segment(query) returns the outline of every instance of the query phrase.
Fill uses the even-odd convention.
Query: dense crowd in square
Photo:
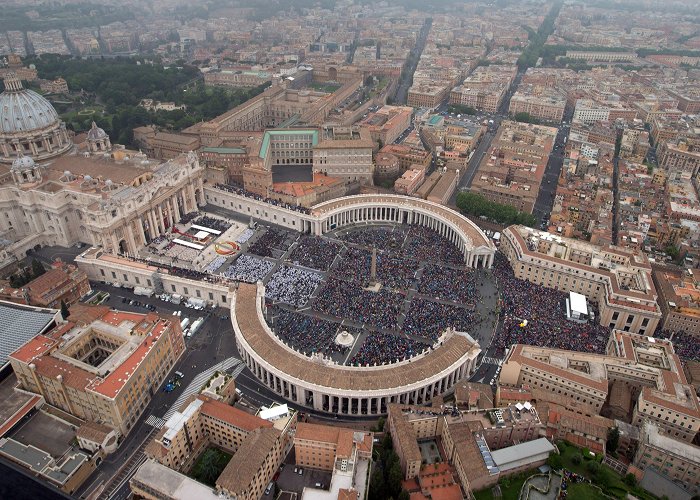
[[[239,256],[233,264],[224,271],[223,276],[232,279],[249,283],[255,283],[262,280],[274,267],[274,263],[257,257],[244,254]]]
[[[700,340],[697,335],[693,335],[682,330],[678,331],[666,330],[661,329],[656,332],[655,336],[661,338],[671,340],[673,344],[676,354],[684,361],[700,361]]]
[[[327,271],[331,266],[341,247],[340,243],[318,237],[305,235],[301,237],[297,245],[294,247],[289,256],[289,260],[302,266],[320,270]]]
[[[435,342],[447,328],[453,328],[459,331],[464,331],[468,332],[472,329],[474,322],[478,320],[477,314],[471,309],[422,299],[414,298],[411,304],[402,329],[404,333],[428,339]]]
[[[424,344],[412,339],[382,332],[371,332],[367,337],[361,347],[352,357],[348,364],[359,366],[370,366],[386,364],[402,361],[421,353],[428,347]]]
[[[378,292],[369,291],[365,290],[356,283],[331,277],[326,280],[313,305],[314,310],[339,318],[345,318],[380,329],[395,329],[398,325],[398,319],[405,298],[403,294],[394,293],[385,288],[381,288]]]
[[[320,274],[295,267],[286,266],[282,266],[274,272],[266,286],[265,293],[267,298],[272,300],[286,303],[298,307],[303,307],[321,282],[323,278]]]
[[[568,292],[547,288],[540,285],[516,278],[506,258],[497,252],[493,268],[501,294],[501,309],[503,313],[503,327],[494,338],[493,343],[501,354],[513,344],[519,343],[537,346],[604,354],[610,329],[596,322],[579,323],[567,320],[565,310],[565,302]]]
[[[273,249],[282,252],[286,251],[288,247],[287,242],[290,234],[286,231],[270,227],[266,229],[264,233],[249,247],[249,252],[264,257],[273,257]]]

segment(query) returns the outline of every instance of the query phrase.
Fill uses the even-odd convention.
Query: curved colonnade
[[[254,284],[241,283],[233,295],[230,315],[240,356],[257,379],[282,397],[299,405],[321,411],[343,415],[365,415],[369,416],[385,414],[389,403],[422,404],[451,388],[460,380],[473,374],[481,348],[468,334],[452,331],[446,333],[438,346],[421,355],[394,364],[368,367],[360,367],[337,365],[317,357],[308,357],[287,346],[271,331],[264,318],[264,287],[262,283]]]
[[[311,213],[314,220],[308,221],[312,233],[318,235],[341,228],[365,222],[382,222],[398,224],[420,225],[430,228],[449,240],[462,252],[467,267],[474,268],[480,267],[487,268],[492,267],[495,250],[493,242],[470,220],[448,207],[422,199],[405,196],[380,194],[378,195],[356,195],[339,198],[318,204],[312,208]]]
[[[265,320],[264,286],[241,283],[233,295],[230,315],[240,355],[256,378],[282,397],[299,405],[321,411],[343,415],[385,415],[389,403],[423,404],[450,389],[460,380],[472,374],[481,350],[476,342],[466,333],[447,331],[436,347],[408,360],[380,366],[360,367],[338,365],[319,357],[309,357],[284,344],[271,330]],[[355,195],[336,199],[313,206],[310,214],[303,217],[301,230],[318,235],[363,222],[382,222],[400,224],[417,224],[431,228],[452,242],[463,253],[467,267],[491,267],[496,247],[474,223],[447,207],[420,199],[396,195]]]

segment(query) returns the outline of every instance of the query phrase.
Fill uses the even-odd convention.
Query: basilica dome
[[[35,165],[34,161],[31,157],[20,154],[12,163],[12,170],[19,171],[28,170],[32,169]]]
[[[39,161],[54,157],[64,153],[73,146],[64,124],[49,101],[34,91],[23,88],[21,82],[14,73],[9,73],[4,80],[5,91],[0,94],[0,162],[11,163],[21,155],[31,156]]]

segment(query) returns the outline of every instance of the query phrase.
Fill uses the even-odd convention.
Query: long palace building
[[[600,246],[555,235],[522,226],[511,226],[502,231],[501,250],[508,259],[516,277],[550,288],[582,294],[598,305],[601,324],[619,330],[642,334],[653,334],[663,315],[657,301],[657,293],[652,277],[651,266],[645,254],[614,246]]]

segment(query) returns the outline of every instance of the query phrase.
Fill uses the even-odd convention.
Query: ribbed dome
[[[91,128],[87,134],[87,139],[93,141],[104,139],[107,135],[103,129],[98,127],[93,120]]]
[[[60,122],[60,118],[51,104],[43,97],[31,90],[23,89],[20,80],[13,74],[9,74],[5,80],[5,90],[0,96],[0,134],[14,134],[43,129]]]
[[[19,171],[25,170],[29,170],[33,168],[35,164],[34,160],[30,156],[25,156],[21,154],[13,161],[12,166],[12,170]]]

